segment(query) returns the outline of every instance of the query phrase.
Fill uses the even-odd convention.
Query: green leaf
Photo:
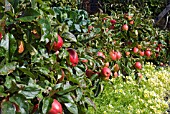
[[[77,87],[75,84],[74,86],[70,86],[70,87],[64,90],[62,90],[56,93],[59,95],[62,95],[72,91],[76,89]]]
[[[19,20],[23,22],[30,22],[40,15],[40,13],[35,10],[31,8],[29,8],[25,9],[25,11],[23,13],[22,17],[17,18],[16,20]]]
[[[76,91],[77,97],[76,98],[76,102],[80,101],[83,95],[83,93],[81,89],[79,88],[77,88]]]
[[[6,50],[4,48],[0,47],[0,57],[1,57],[5,56]]]
[[[6,80],[4,86],[5,84],[5,87],[9,89],[10,88],[12,87],[12,81],[16,82],[15,81],[15,79],[13,77],[9,76],[7,76],[5,80]]]
[[[17,68],[26,74],[27,75],[34,79],[35,78],[34,74],[32,74],[28,68]]]
[[[51,29],[51,25],[48,19],[39,19],[38,24],[40,25],[42,32],[41,30],[42,36],[41,37],[41,41],[46,41],[46,38],[51,39],[52,37],[52,35],[50,33]]]
[[[17,63],[15,62],[10,62],[12,63],[8,63],[2,66],[0,66],[0,75],[7,75],[13,72],[16,68]]]
[[[11,58],[15,52],[17,48],[17,43],[13,35],[11,34],[7,34],[9,38],[9,57]]]
[[[74,114],[78,114],[78,109],[76,104],[72,103],[64,103],[64,104],[70,112]]]
[[[90,98],[86,97],[85,98],[85,102],[89,105],[93,107],[95,109],[96,109],[96,105],[94,103]]]
[[[77,40],[75,36],[73,36],[75,35],[70,32],[66,32],[62,34],[62,35],[66,41],[67,40],[69,42],[77,42]]]
[[[29,103],[27,102],[26,101],[25,97],[23,95],[19,94],[15,94],[14,96],[10,97],[9,101],[10,100],[12,102],[13,102],[18,105],[20,110],[21,114],[29,114]]]
[[[47,114],[47,113],[51,108],[53,100],[52,98],[44,98],[42,102],[43,102],[42,108],[42,112],[43,114]]]
[[[82,76],[84,73],[80,68],[76,67],[73,68],[76,70],[76,75],[78,76]]]
[[[50,71],[48,68],[44,67],[36,67],[34,68],[38,69],[39,72],[47,76],[49,75]]]
[[[3,102],[1,106],[3,107],[1,107],[2,111],[1,109],[2,114],[15,114],[15,108],[11,102],[7,101],[5,102]]]
[[[71,95],[70,94],[69,92],[68,94],[62,95],[63,96],[59,98],[60,101],[65,102],[74,103],[74,101]]]
[[[75,29],[80,32],[81,32],[81,29],[79,24],[74,24]]]
[[[34,98],[39,94],[40,90],[40,89],[34,86],[28,86],[24,87],[25,88],[21,91],[19,93],[23,95],[28,99],[33,99]]]
[[[28,83],[28,86],[25,86],[23,90],[22,89],[19,93],[23,95],[28,99],[32,99],[36,97],[40,92],[41,89],[40,88],[37,84],[36,86],[36,83],[31,77]]]

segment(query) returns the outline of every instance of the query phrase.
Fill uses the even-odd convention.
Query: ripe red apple
[[[144,56],[144,51],[141,51],[139,52],[140,56]]]
[[[157,53],[158,52],[160,51],[160,47],[158,46],[156,49]]]
[[[97,56],[99,56],[105,59],[105,54],[104,56],[103,52],[97,52]]]
[[[112,25],[116,24],[116,20],[115,19],[111,19],[110,21]]]
[[[134,21],[132,20],[128,23],[132,25],[134,24]]]
[[[69,57],[70,61],[72,64],[72,66],[76,66],[78,64],[79,60],[77,52],[73,49],[70,48],[66,50],[69,52]]]
[[[54,51],[58,51],[63,45],[63,40],[58,34],[58,40],[56,41],[54,41],[53,45],[53,49]]]
[[[109,27],[110,31],[112,29],[114,29],[114,25],[113,25]]]
[[[146,56],[149,57],[151,56],[151,51],[150,50],[146,50],[145,53]]]
[[[117,60],[121,59],[121,55],[122,56],[120,52],[118,52],[120,51],[116,52],[116,56]]]
[[[129,28],[127,24],[124,24],[122,27],[123,32],[124,31],[128,31]]]
[[[105,67],[109,67],[109,62],[106,62],[104,66]]]
[[[1,31],[0,33],[0,42],[2,38],[3,37]]]
[[[111,70],[107,67],[105,67],[101,69],[101,74],[104,78],[105,76],[107,80],[109,78],[111,74]]]
[[[133,50],[134,53],[138,53],[139,49],[136,47],[134,47]]]
[[[132,16],[127,16],[127,17],[129,21],[132,20]]]
[[[110,52],[110,55],[111,59],[115,61],[116,59],[117,61],[117,55],[114,51],[114,50]]]
[[[63,114],[63,112],[62,105],[55,99],[53,99],[52,107],[49,111],[48,114]]]
[[[130,55],[130,52],[127,52],[125,53],[127,57],[128,56]]]
[[[142,69],[142,64],[140,62],[136,62],[134,65],[135,68],[138,69]]]

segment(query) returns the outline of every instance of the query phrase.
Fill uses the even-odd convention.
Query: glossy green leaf
[[[52,105],[53,99],[51,98],[44,98],[42,102],[43,103],[42,108],[42,112],[43,114],[47,114],[47,113],[50,109]]]
[[[0,66],[0,75],[7,75],[13,72],[16,68],[17,63],[15,62],[10,62],[12,63],[8,63],[2,66]]]
[[[15,79],[13,77],[9,76],[7,76],[6,79],[5,83],[5,87],[9,88],[8,89],[12,87],[12,81],[16,82],[15,81]]]
[[[31,8],[29,8],[25,9],[25,11],[23,13],[22,17],[17,18],[16,20],[18,20],[24,22],[30,22],[40,15],[40,13],[35,10]]]
[[[62,34],[62,35],[67,42],[77,42],[77,40],[75,36],[73,36],[75,35],[70,32],[66,32]]]
[[[24,114],[29,114],[29,105],[27,101],[26,103],[26,100],[24,96],[20,94],[17,94],[15,95],[9,98],[11,99],[8,99],[12,102],[13,102],[18,105],[21,113]]]
[[[31,73],[29,69],[27,68],[17,68],[20,70],[24,73],[32,78],[35,78],[35,75]]]
[[[40,89],[35,86],[28,86],[24,87],[25,88],[21,91],[19,93],[23,95],[28,99],[33,99],[34,98],[39,94],[40,90]]]
[[[95,104],[90,98],[86,97],[85,98],[85,102],[91,106],[95,109],[96,109],[96,105]]]
[[[78,114],[78,109],[76,104],[72,103],[64,103],[64,104],[70,112],[74,114]]]
[[[1,106],[2,106],[1,109],[2,109],[1,112],[3,114],[17,114],[15,112],[15,108],[13,104],[11,102],[7,101],[5,102],[3,102]]]
[[[81,32],[81,29],[79,24],[74,24],[75,29],[80,32]]]
[[[59,95],[62,95],[72,91],[76,89],[77,87],[75,84],[74,86],[70,86],[70,87],[64,90],[62,90],[56,93]]]

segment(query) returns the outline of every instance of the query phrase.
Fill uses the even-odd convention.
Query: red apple
[[[103,52],[97,52],[97,56],[99,56],[105,59],[105,54],[104,56]]]
[[[132,25],[134,24],[134,21],[132,20],[128,23]]]
[[[72,66],[76,66],[78,64],[79,60],[77,52],[73,49],[69,48],[67,51],[69,52],[69,57],[70,61],[72,64]]]
[[[127,16],[127,17],[129,21],[132,20],[132,16]]]
[[[110,77],[111,73],[111,70],[107,67],[103,67],[105,68],[102,68],[101,72],[102,76],[106,77]]]
[[[156,49],[157,53],[158,52],[160,51],[160,47],[158,46]]]
[[[104,66],[105,67],[109,67],[109,62],[106,62]]]
[[[110,21],[112,25],[116,24],[116,20],[114,19],[110,20]]]
[[[114,29],[114,25],[110,26],[109,30],[110,29]]]
[[[136,47],[134,47],[133,50],[134,53],[138,53],[139,49]]]
[[[120,52],[118,52],[120,51],[116,52],[116,56],[117,60],[121,59],[121,55],[122,56]]]
[[[130,52],[127,52],[125,53],[127,57],[128,56],[130,55]]]
[[[149,57],[151,56],[151,51],[150,50],[146,50],[145,53],[146,56]]]
[[[134,65],[135,68],[138,69],[142,69],[142,64],[140,62],[136,62]]]
[[[1,31],[0,33],[0,42],[2,38],[3,37]]]
[[[144,56],[144,51],[141,51],[139,52],[140,56]]]
[[[63,114],[63,112],[62,105],[55,99],[54,99],[52,104],[52,108],[49,110],[48,114]]]
[[[128,31],[129,28],[127,24],[124,24],[122,27],[123,32],[124,31]]]
[[[54,51],[58,51],[63,45],[63,40],[58,34],[58,40],[56,41],[54,41],[53,45],[53,49]]]
[[[117,54],[113,51],[111,51],[110,54],[111,59],[115,61],[116,59],[117,61]]]

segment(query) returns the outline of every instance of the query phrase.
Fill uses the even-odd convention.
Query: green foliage
[[[121,76],[117,78],[112,78],[109,83],[107,82],[103,83],[104,87],[105,87],[103,93],[98,96],[98,97],[94,99],[96,106],[96,110],[89,108],[88,114],[119,114],[123,113],[130,114],[136,113],[135,114],[141,113],[143,114],[150,113],[159,113],[157,114],[164,113],[168,107],[168,103],[170,103],[170,98],[169,98],[170,96],[167,96],[169,100],[165,100],[164,98],[170,89],[169,86],[170,82],[168,78],[170,77],[170,68],[157,68],[152,64],[147,63],[141,73],[142,73],[143,77],[139,77],[135,82],[134,78],[135,78],[134,73],[127,77],[127,81],[125,82],[123,81]]]
[[[2,109],[2,113],[24,113],[22,114],[37,113],[46,114],[50,110],[53,99],[57,99],[61,103],[64,113],[85,114],[88,106],[96,107],[92,99],[101,94],[104,88],[103,82],[104,77],[101,71],[107,61],[110,65],[106,66],[111,70],[111,74],[109,74],[108,80],[115,76],[116,73],[121,76],[128,76],[133,70],[137,79],[137,74],[142,70],[137,70],[134,66],[135,61],[139,61],[143,64],[147,61],[152,61],[157,65],[161,64],[165,66],[169,58],[169,33],[166,31],[160,31],[159,29],[153,28],[151,19],[149,15],[151,12],[147,10],[143,14],[134,6],[125,7],[129,10],[127,15],[122,12],[116,12],[112,11],[111,15],[103,14],[94,15],[89,17],[86,11],[76,9],[74,5],[78,1],[73,1],[71,4],[63,0],[58,1],[52,0],[48,1],[48,0],[29,1],[25,0],[5,0],[4,2],[0,1],[0,60],[0,108]],[[152,53],[151,57],[139,56],[139,52],[135,54],[132,50],[136,45],[143,51],[149,49]],[[111,60],[110,53],[111,50],[119,51],[122,56],[120,59],[115,61]],[[72,62],[75,66],[71,65],[71,57],[75,60],[76,56],[71,56],[72,53],[67,50],[72,49],[78,54],[79,62]],[[54,49],[54,45],[60,41],[58,35],[60,36],[64,43],[61,45],[60,49]],[[122,30],[122,27],[125,23],[129,26],[129,30]],[[110,21],[115,18],[117,22],[113,25]],[[126,51],[130,51],[130,55],[126,56]],[[101,56],[97,52],[102,52],[105,54]],[[116,72],[115,63],[119,66]],[[62,7],[62,5],[67,4],[67,7]],[[156,46],[160,48],[160,50],[156,50]],[[157,58],[154,54],[160,54]],[[133,20],[134,24],[129,23]],[[126,16],[132,16],[130,19]],[[34,109],[37,104],[38,108]]]

